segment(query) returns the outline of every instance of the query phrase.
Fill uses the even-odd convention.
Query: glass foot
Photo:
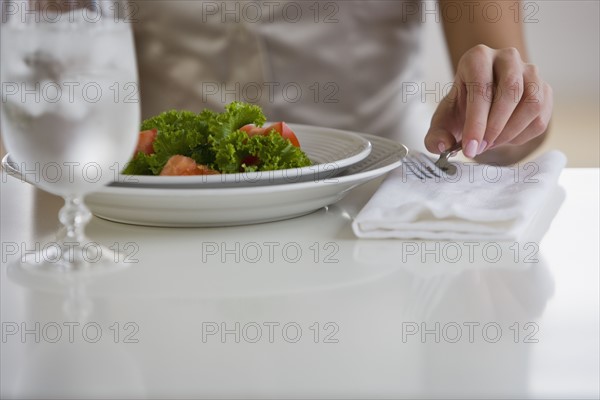
[[[39,273],[75,272],[83,274],[88,273],[96,274],[117,271],[126,268],[129,264],[123,261],[126,259],[122,254],[115,251],[94,241],[84,239],[82,242],[55,242],[45,244],[43,248],[38,251],[22,254],[17,263],[30,272]]]

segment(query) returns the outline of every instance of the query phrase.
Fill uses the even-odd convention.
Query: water
[[[4,143],[21,170],[25,172],[28,180],[32,180],[43,189],[58,195],[83,194],[98,190],[102,185],[112,181],[130,158],[134,150],[139,129],[140,113],[133,39],[129,27],[108,22],[92,26],[81,24],[75,29],[73,23],[63,23],[13,24],[2,25],[0,50],[2,90],[1,115],[1,130]]]

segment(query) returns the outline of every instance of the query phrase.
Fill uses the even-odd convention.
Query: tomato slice
[[[139,134],[137,146],[134,154],[137,154],[139,152],[149,155],[154,153],[153,143],[157,136],[159,130],[155,129],[141,131]]]
[[[266,128],[266,134],[273,130],[277,131],[283,138],[289,139],[293,146],[300,148],[300,144],[295,134],[289,126],[284,122],[278,122]]]
[[[278,133],[283,137],[287,139],[291,142],[294,147],[300,147],[300,144],[295,134],[289,126],[284,122],[278,122],[266,127],[256,127],[255,125],[251,124],[243,126],[240,130],[246,132],[249,136],[260,135],[266,135],[274,130]]]
[[[240,129],[240,130],[247,133],[250,136],[260,135],[264,135],[265,133],[265,128],[257,127],[253,124],[249,124],[244,126]]]
[[[211,169],[204,165],[198,165],[192,158],[179,155],[175,155],[169,158],[169,159],[161,171],[159,176],[177,176],[200,175],[212,175],[219,174],[219,172]]]

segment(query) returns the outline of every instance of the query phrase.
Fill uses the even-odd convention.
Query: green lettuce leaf
[[[153,129],[154,128],[158,129],[158,135],[153,145],[155,153],[148,160],[150,167],[154,174],[158,175],[170,157],[174,155],[178,155],[191,156],[194,151],[208,144],[208,138],[209,134],[207,122],[197,114],[189,111],[181,111],[171,110],[149,119],[142,123],[141,130]]]
[[[233,102],[226,106],[224,113],[218,114],[206,115],[212,142],[217,142],[225,138],[229,135],[245,125],[250,124],[254,124],[257,126],[262,126],[266,120],[265,116],[259,106],[240,102]]]
[[[132,160],[128,163],[122,173],[128,175],[154,175],[149,163],[150,156],[145,154],[141,152],[137,152],[134,156]]]
[[[291,142],[274,131],[265,136],[255,136],[249,137],[247,133],[237,130],[213,146],[215,153],[215,168],[223,173],[251,172],[303,167],[310,166],[311,162],[302,150],[292,145]],[[255,161],[254,156],[257,162],[246,165],[245,161],[250,160]]]

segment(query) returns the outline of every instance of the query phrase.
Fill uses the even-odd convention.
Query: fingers
[[[553,106],[553,93],[551,87],[546,83],[542,84],[544,100],[542,110],[538,116],[519,134],[508,143],[516,145],[520,145],[525,143],[544,133],[547,129],[551,118]]]
[[[518,142],[523,143],[544,132],[550,119],[552,111],[552,91],[549,85],[542,81],[535,66],[529,64],[524,67],[524,93],[517,106],[514,112],[494,142],[496,146],[508,143]]]
[[[493,82],[493,50],[483,45],[479,45],[469,50],[461,60],[458,67],[458,75],[462,81],[462,85],[466,86],[466,100],[465,121],[462,135],[463,147],[463,153],[468,157],[474,158],[479,152],[482,145],[487,147],[487,142],[483,142],[488,122],[488,118],[491,108],[491,103],[486,96],[487,83]]]
[[[490,145],[494,144],[505,128],[508,122],[518,106],[523,96],[524,90],[524,65],[517,50],[513,48],[499,50],[493,66],[496,82],[491,85],[494,89],[494,95],[488,97],[492,102],[483,141]],[[479,150],[480,154],[485,148]]]
[[[552,88],[541,79],[537,67],[523,62],[518,51],[513,48],[495,50],[480,44],[466,52],[458,64],[454,87],[455,91],[444,98],[432,118],[431,127],[425,139],[425,145],[430,152],[438,153],[450,147],[459,139],[463,141],[463,154],[471,159],[487,150],[505,144],[521,145],[545,132],[551,118],[553,102]]]

